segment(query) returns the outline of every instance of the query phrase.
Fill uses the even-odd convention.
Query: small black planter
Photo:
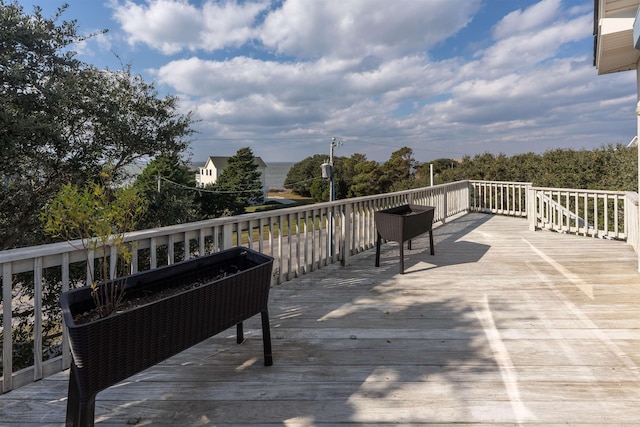
[[[396,207],[374,212],[374,220],[377,228],[376,257],[375,266],[379,268],[380,257],[381,239],[398,242],[400,250],[400,274],[404,274],[404,242],[408,240],[408,249],[411,250],[411,239],[429,231],[430,245],[430,253],[434,256],[434,246],[432,229],[435,207],[428,206],[408,205],[403,205]]]
[[[60,298],[65,323],[68,328],[73,359],[71,368],[66,425],[91,427],[94,423],[96,393],[237,324],[237,343],[243,340],[242,321],[261,313],[265,367],[272,364],[271,344],[267,305],[274,259],[247,248],[238,247],[128,276],[125,286],[126,294],[147,293],[169,288],[178,283],[182,284],[198,282],[207,277],[215,277],[215,273],[225,266],[236,265],[239,272],[141,306],[83,324],[74,323],[74,315],[94,306],[89,286],[64,292]]]

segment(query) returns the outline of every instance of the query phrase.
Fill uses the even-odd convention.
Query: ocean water
[[[270,162],[266,163],[267,167],[265,173],[266,186],[270,190],[280,189],[284,189],[284,182],[286,178],[287,174],[290,169],[295,163],[291,162]]]

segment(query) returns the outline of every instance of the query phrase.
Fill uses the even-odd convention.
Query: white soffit
[[[598,0],[598,22],[596,39],[595,64],[599,75],[616,72],[636,69],[637,63],[640,58],[640,51],[635,49],[633,39],[633,27],[640,0]]]

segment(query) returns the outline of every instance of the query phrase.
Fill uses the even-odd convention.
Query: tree
[[[469,179],[524,182],[531,182],[536,186],[562,188],[596,189],[620,191],[637,191],[637,147],[614,146],[610,145],[593,150],[554,149],[541,154],[525,153],[507,157],[503,153],[497,156],[490,153],[484,153],[473,157],[467,156],[452,169],[443,170],[439,176],[440,182],[450,182]]]
[[[38,220],[38,214],[65,183],[81,185],[97,180],[102,165],[113,164],[113,180],[122,182],[126,177],[127,168],[137,160],[156,156],[163,152],[182,152],[188,145],[186,138],[192,133],[190,115],[177,114],[177,100],[173,97],[159,98],[154,86],[131,74],[130,68],[119,71],[100,70],[76,59],[72,46],[84,38],[78,35],[75,21],[58,22],[66,7],[60,8],[54,18],[45,18],[37,6],[31,15],[24,13],[22,6],[15,2],[8,4],[0,0],[0,74],[3,82],[0,89],[0,170],[0,249],[43,243],[48,240]]]
[[[316,154],[305,159],[293,165],[288,172],[284,183],[284,187],[291,190],[296,194],[306,197],[311,197],[311,188],[315,180],[322,181],[322,176],[321,165],[329,160],[327,155]]]
[[[414,175],[415,187],[424,187],[432,185],[431,178],[431,166],[433,166],[434,185],[446,182],[444,176],[456,167],[457,167],[458,163],[456,160],[448,158],[440,158],[419,165],[416,167]]]
[[[227,164],[220,176],[213,186],[213,190],[219,193],[218,200],[222,202],[224,207],[223,215],[237,215],[245,212],[245,208],[252,204],[258,204],[263,203],[264,199],[261,176],[251,148],[246,147],[238,150],[236,154],[227,160]]]
[[[201,219],[196,205],[195,178],[193,173],[177,153],[165,153],[157,157],[146,166],[142,172],[136,179],[134,184],[140,195],[148,202],[148,208],[138,222],[138,226],[142,229],[159,227],[190,222]]]
[[[404,190],[411,188],[411,182],[415,169],[418,165],[416,161],[413,157],[413,152],[411,148],[404,147],[392,153],[390,159],[382,165],[383,174],[381,178],[381,188],[383,192]]]
[[[350,192],[353,196],[364,196],[383,193],[380,185],[383,174],[381,167],[376,161],[364,161],[359,163],[354,167],[356,174],[353,179]]]

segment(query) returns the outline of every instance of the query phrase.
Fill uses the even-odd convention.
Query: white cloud
[[[559,15],[560,4],[560,0],[542,0],[523,11],[519,10],[514,11],[505,16],[494,28],[493,34],[494,38],[499,39],[512,36],[524,32],[529,32],[548,25],[552,23],[555,18]]]
[[[442,156],[460,157],[461,153],[539,151],[563,145],[596,146],[613,141],[604,139],[609,132],[619,132],[629,113],[630,131],[634,129],[633,75],[623,74],[598,79],[591,61],[592,11],[581,6],[568,7],[568,0],[543,0],[524,9],[508,13],[497,24],[485,23],[485,30],[495,38],[484,41],[471,60],[462,56],[438,54],[437,60],[429,53],[454,39],[465,44],[459,52],[478,42],[464,30],[478,19],[481,2],[474,0],[391,1],[385,0],[314,1],[290,0],[269,5],[263,2],[207,2],[198,8],[185,2],[154,0],[139,6],[125,2],[120,8],[152,21],[138,24],[132,16],[122,21],[138,27],[126,31],[133,43],[144,43],[168,53],[190,51],[188,58],[174,59],[154,69],[155,79],[181,97],[184,108],[194,111],[206,136],[222,138],[246,138],[236,144],[276,144],[262,140],[300,134],[300,142],[289,142],[292,148],[273,151],[274,155],[292,156],[280,160],[297,160],[320,151],[317,135],[342,136],[351,141],[339,153],[362,152],[381,161],[394,149],[377,149],[387,144],[410,145],[420,159]],[[161,26],[170,5],[177,18],[171,25]],[[206,20],[204,16],[226,16],[224,24]],[[251,49],[228,49],[252,41]],[[206,53],[223,48],[225,57]],[[178,30],[189,26],[189,38]],[[214,30],[227,26],[222,35]],[[253,152],[264,155],[258,146]]]
[[[591,15],[582,15],[568,21],[564,21],[542,28],[535,28],[528,31],[522,31],[499,40],[493,45],[480,53],[483,59],[485,67],[493,70],[504,69],[510,70],[530,67],[548,58],[553,58],[564,44],[581,40],[589,36],[592,31],[593,21]]]
[[[119,22],[130,44],[143,43],[166,54],[173,54],[186,49],[192,51],[198,50],[211,51],[222,49],[228,46],[241,46],[255,36],[252,26],[256,18],[268,5],[267,1],[240,3],[236,1],[219,2],[207,1],[199,8],[184,0],[147,0],[142,6],[130,0],[126,0],[123,4],[117,1],[112,4],[115,19]]]
[[[454,34],[466,25],[480,6],[480,0],[436,0],[426,1],[404,0],[325,0],[321,1],[287,0],[281,7],[268,15],[261,30],[260,37],[264,45],[282,54],[305,58],[332,57],[344,58],[374,56],[383,57],[396,56],[415,51],[424,51]]]

